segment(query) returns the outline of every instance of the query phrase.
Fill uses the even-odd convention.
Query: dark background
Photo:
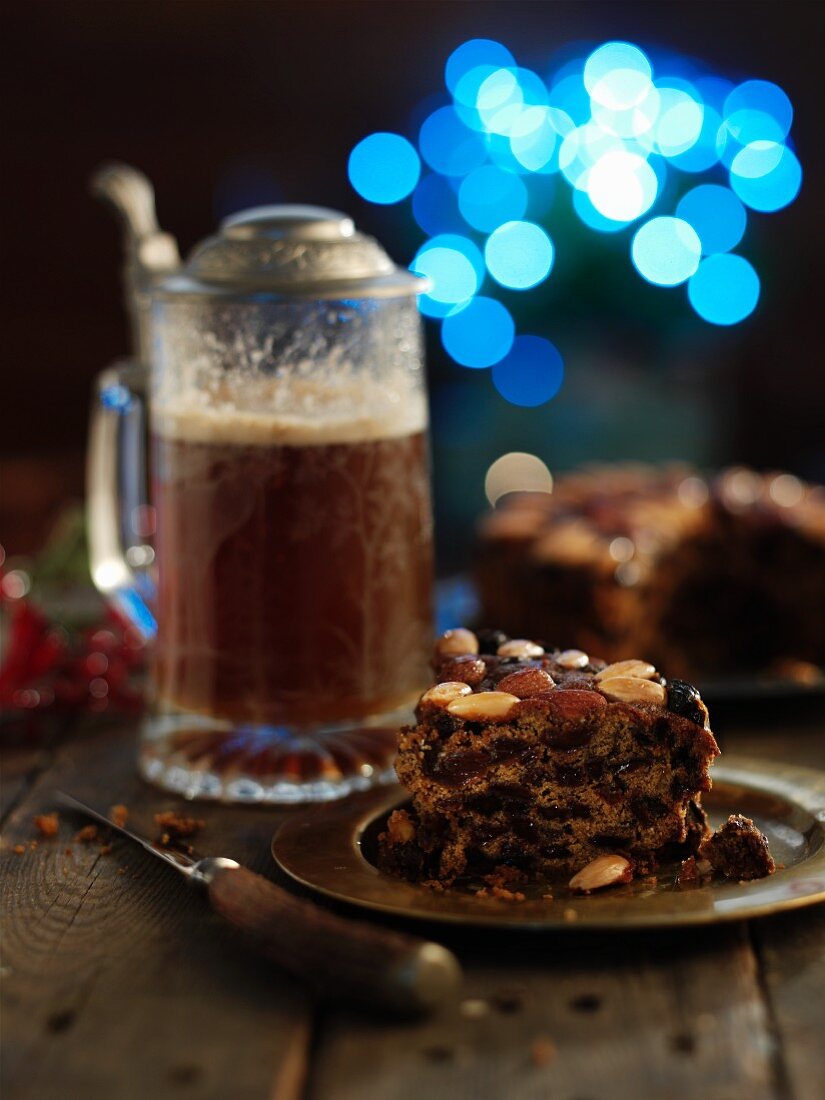
[[[127,329],[120,299],[121,237],[110,213],[88,195],[89,174],[105,159],[125,160],[142,168],[155,184],[161,225],[177,236],[184,253],[230,209],[263,200],[315,202],[351,210],[361,227],[378,234],[395,258],[407,264],[420,242],[406,209],[372,207],[358,199],[347,182],[346,161],[354,142],[375,129],[410,132],[411,114],[420,100],[442,88],[444,59],[467,37],[498,37],[525,64],[542,69],[552,52],[570,40],[621,38],[695,55],[724,77],[773,79],[788,92],[796,110],[793,135],[804,172],[803,189],[793,206],[760,218],[746,249],[762,277],[762,301],[752,318],[728,331],[677,317],[663,342],[661,324],[647,325],[663,295],[623,267],[627,298],[606,300],[597,265],[545,306],[560,318],[578,317],[568,341],[565,397],[531,412],[507,407],[484,379],[445,360],[434,327],[429,336],[434,403],[434,446],[443,560],[453,566],[465,548],[468,521],[483,505],[483,472],[494,457],[509,449],[536,450],[557,470],[585,457],[688,457],[710,462],[743,461],[825,479],[825,373],[822,368],[822,150],[820,106],[823,75],[820,4],[808,3],[402,2],[245,2],[241,0],[44,1],[16,4],[4,17],[4,284],[1,301],[4,360],[0,423],[0,538],[12,553],[35,547],[64,500],[82,493],[82,457],[91,380],[97,371],[127,350]],[[608,377],[617,410],[608,427],[587,421],[587,410]]]

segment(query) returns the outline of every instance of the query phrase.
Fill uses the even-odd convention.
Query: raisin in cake
[[[482,619],[524,636],[560,638],[612,660],[638,651],[677,676],[711,677],[726,673],[764,671],[810,680],[825,663],[825,488],[807,485],[789,474],[762,475],[743,468],[731,469],[708,481],[685,466],[656,467],[631,464],[587,468],[559,478],[552,494],[511,493],[482,521],[476,574]]]
[[[396,770],[412,799],[411,809],[395,811],[380,839],[380,864],[384,870],[415,880],[448,882],[466,873],[486,873],[506,864],[536,876],[577,871],[599,856],[618,854],[637,867],[653,868],[660,859],[688,858],[708,835],[700,794],[711,787],[708,769],[719,750],[709,727],[707,711],[696,689],[679,679],[668,683],[646,660],[626,660],[610,665],[579,650],[545,650],[540,644],[492,632],[448,631],[437,643],[434,666],[438,683],[423,695],[416,710],[417,725],[401,730]]]

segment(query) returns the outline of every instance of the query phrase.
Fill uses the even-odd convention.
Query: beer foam
[[[424,431],[427,425],[427,409],[424,395],[417,390],[402,397],[396,394],[383,394],[382,400],[333,402],[331,406],[300,413],[279,410],[243,409],[231,404],[213,404],[191,405],[182,400],[153,406],[152,430],[163,437],[191,442],[222,444],[307,446],[340,443],[350,443],[402,437]]]

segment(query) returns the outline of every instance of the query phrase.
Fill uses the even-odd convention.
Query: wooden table
[[[825,905],[758,921],[662,935],[521,935],[430,931],[458,953],[467,971],[463,998],[429,1019],[401,1023],[316,1004],[299,984],[246,952],[175,874],[123,839],[108,854],[73,839],[79,823],[63,814],[59,837],[30,849],[33,814],[54,809],[53,791],[61,786],[101,806],[126,802],[136,827],[152,830],[152,813],[177,806],[175,799],[140,782],[134,771],[135,730],[109,727],[66,730],[49,745],[5,753],[3,790],[2,1087],[3,1100],[219,1098],[223,1100],[393,1100],[403,1098],[548,1098],[552,1100],[631,1100],[697,1098],[703,1100],[821,1100],[825,1092]],[[781,712],[745,726],[716,722],[728,751],[825,766],[825,726],[820,715],[806,713],[790,727]],[[203,805],[197,811],[208,823],[198,840],[204,852],[229,856],[275,878],[268,845],[276,825],[288,811]]]

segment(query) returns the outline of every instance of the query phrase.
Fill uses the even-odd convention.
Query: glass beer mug
[[[283,206],[256,209],[226,219],[218,234],[197,247],[184,267],[156,282],[145,307],[152,360],[143,396],[140,367],[113,368],[101,377],[90,446],[90,528],[93,574],[97,583],[151,639],[150,711],[142,730],[140,768],[146,779],[191,797],[283,802],[334,798],[391,778],[396,730],[425,684],[432,634],[432,531],[422,338],[415,298],[422,281],[395,266],[375,240],[356,232],[349,218],[328,209]],[[141,501],[140,484],[146,461],[144,420],[148,421],[150,500]]]

